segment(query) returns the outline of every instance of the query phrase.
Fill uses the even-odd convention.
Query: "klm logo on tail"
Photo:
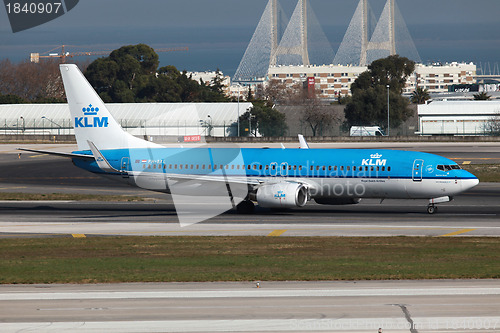
[[[93,107],[90,103],[89,106],[82,109],[84,116],[82,117],[75,117],[75,128],[81,127],[86,128],[97,128],[108,127],[108,117],[96,117],[99,111],[99,107]]]

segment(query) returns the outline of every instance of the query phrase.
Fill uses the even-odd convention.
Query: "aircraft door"
[[[129,157],[123,157],[121,161],[121,167],[122,177],[125,178],[129,178],[129,174],[128,173],[130,170],[130,161]]]
[[[417,182],[422,181],[422,175],[423,163],[424,161],[420,159],[415,159],[413,165],[412,177],[413,181]]]
[[[278,163],[274,162],[273,161],[270,165],[270,175],[274,177],[277,176],[278,170]]]

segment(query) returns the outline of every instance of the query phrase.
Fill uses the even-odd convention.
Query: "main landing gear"
[[[253,202],[249,200],[245,200],[241,202],[236,206],[236,208],[238,213],[243,214],[251,214],[254,212],[255,208],[255,206]]]
[[[429,200],[429,204],[427,207],[427,211],[429,214],[433,214],[437,212],[438,210],[438,208],[435,204],[447,202],[448,202],[454,199],[453,198],[448,196],[443,196],[445,197],[440,197],[431,199]]]

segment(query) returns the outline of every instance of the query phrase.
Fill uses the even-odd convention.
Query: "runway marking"
[[[86,235],[84,234],[72,234],[73,238],[86,238]]]
[[[4,187],[0,188],[0,190],[5,190],[20,189],[24,189],[28,187],[24,186],[21,186],[19,187]]]
[[[471,163],[471,161],[463,161],[463,163],[461,164],[466,165],[470,165]]]
[[[477,229],[462,229],[460,230],[446,234],[438,236],[439,237],[446,237],[453,236],[465,233],[476,230]]]
[[[283,229],[279,230],[275,230],[268,234],[267,236],[269,237],[269,236],[273,237],[273,236],[275,237],[280,236],[288,230],[286,229]]]
[[[81,300],[104,299],[178,299],[201,298],[209,299],[212,298],[220,299],[227,298],[271,298],[294,297],[302,298],[319,297],[347,297],[362,296],[366,297],[399,296],[449,296],[496,295],[500,295],[500,288],[496,287],[479,287],[475,288],[465,287],[445,287],[425,288],[388,288],[372,289],[368,288],[356,289],[334,289],[330,288],[322,289],[270,289],[258,288],[223,290],[212,289],[194,290],[134,291],[122,291],[100,290],[52,292],[4,292],[0,293],[0,300],[5,301],[36,300]]]

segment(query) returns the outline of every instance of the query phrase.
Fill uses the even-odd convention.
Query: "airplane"
[[[240,213],[252,213],[256,202],[259,206],[274,209],[303,207],[311,200],[324,205],[338,205],[357,204],[362,198],[393,199],[428,199],[427,213],[432,214],[437,211],[437,204],[448,202],[455,196],[476,186],[480,180],[451,160],[434,154],[413,151],[372,149],[310,149],[303,136],[299,135],[300,148],[262,148],[212,147],[178,148],[167,147],[135,137],[123,130],[110,113],[103,102],[75,64],[61,64],[60,68],[79,150],[72,153],[63,153],[26,149],[21,150],[69,157],[77,167],[122,182],[145,189],[172,194],[178,215],[182,202],[191,207],[202,206],[197,198],[202,196],[212,199],[211,203],[226,202],[219,213],[234,207]],[[201,217],[194,222],[205,219]]]

